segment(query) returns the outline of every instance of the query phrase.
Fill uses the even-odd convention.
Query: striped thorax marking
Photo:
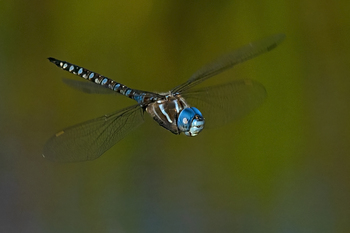
[[[161,104],[160,103],[159,108],[161,111],[161,112],[166,118],[169,123],[173,123],[173,122],[170,117],[166,110],[165,109],[163,104]]]

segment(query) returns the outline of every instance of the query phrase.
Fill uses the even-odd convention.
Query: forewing
[[[262,104],[267,95],[266,91],[263,85],[253,80],[238,80],[220,85],[207,87],[195,90],[192,90],[187,93],[183,93],[182,96],[187,100],[190,105],[199,109],[202,113],[205,120],[205,127],[208,128],[218,127],[240,118],[244,116]]]
[[[284,40],[285,36],[284,34],[278,34],[262,39],[258,41],[252,42],[232,52],[222,56],[218,58],[212,62],[206,65],[193,74],[190,79],[186,82],[178,86],[171,91],[174,93],[180,93],[185,91],[202,82],[211,77],[224,71],[225,70],[230,68],[239,63],[241,63],[273,49]]]
[[[46,158],[53,161],[66,162],[75,162],[91,160],[98,158],[120,140],[143,123],[143,110],[138,104],[119,111],[110,115],[107,115],[91,120],[82,123],[65,129],[59,132],[48,140],[44,146],[43,155]]]

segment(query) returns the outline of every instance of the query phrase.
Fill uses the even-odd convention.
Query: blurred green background
[[[350,142],[350,91],[349,68],[350,2],[346,0],[332,2],[324,0],[288,1],[209,1],[125,1],[15,1],[0,1],[1,112],[0,117],[0,232],[350,232]],[[107,76],[133,88],[152,91],[166,91],[188,79],[194,71],[217,56],[252,41],[276,33],[286,33],[286,40],[276,49],[217,76],[202,85],[220,84],[234,79],[249,78],[262,82],[267,89],[268,97],[264,104],[245,118],[218,129],[205,130],[196,138],[174,135],[160,127],[147,116],[143,125],[113,147],[99,159],[89,162],[64,164],[47,161],[41,157],[42,148],[48,138],[62,128],[109,113],[133,104],[132,100],[118,96],[88,95],[69,88],[60,79],[64,77],[74,78],[74,76],[57,68],[45,58],[51,56],[80,65]]]

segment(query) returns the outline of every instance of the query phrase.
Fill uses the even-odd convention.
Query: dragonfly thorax
[[[204,119],[202,115],[198,109],[189,106],[185,100],[181,95],[166,95],[163,99],[159,99],[156,101],[149,104],[146,108],[146,110],[158,124],[175,134],[185,133],[185,135],[190,136],[195,136],[203,129],[204,125]]]

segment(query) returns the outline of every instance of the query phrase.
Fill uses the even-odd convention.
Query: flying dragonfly
[[[67,79],[63,80],[69,85],[87,92],[103,93],[107,92],[121,94],[134,100],[138,103],[109,115],[105,115],[67,128],[58,132],[49,139],[44,146],[43,157],[53,161],[68,162],[88,161],[99,157],[129,133],[141,125],[144,121],[145,111],[161,126],[175,134],[184,134],[191,137],[196,136],[207,126],[214,127],[228,123],[247,114],[261,104],[266,96],[266,91],[262,84],[252,80],[236,80],[224,84],[200,88],[194,88],[199,84],[211,77],[220,73],[236,65],[273,49],[284,40],[285,34],[276,34],[248,44],[220,57],[199,69],[185,82],[177,86],[166,93],[157,93],[133,89],[111,79],[82,67],[50,57],[49,61],[66,71],[79,76],[93,83]],[[96,85],[96,88],[90,88],[90,85]]]

